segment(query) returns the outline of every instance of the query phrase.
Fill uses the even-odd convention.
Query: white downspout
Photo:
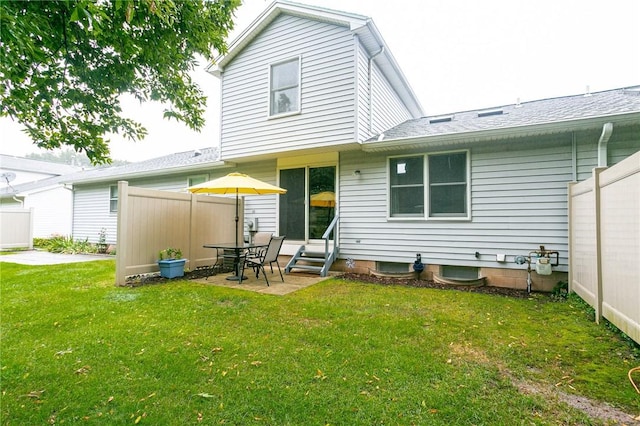
[[[372,79],[372,71],[373,61],[376,57],[384,52],[385,49],[383,45],[379,51],[371,56],[368,61],[368,80],[369,102],[369,112],[368,116],[369,126],[369,134],[371,135],[373,131],[372,127],[373,105]]]
[[[598,167],[607,167],[607,144],[611,136],[613,129],[613,123],[609,122],[603,125],[602,133],[599,139],[598,144]]]

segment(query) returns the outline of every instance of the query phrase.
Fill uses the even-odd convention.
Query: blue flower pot
[[[168,260],[163,260],[157,261],[160,269],[160,275],[165,278],[173,278],[180,277],[184,276],[184,267],[187,259],[170,259]]]

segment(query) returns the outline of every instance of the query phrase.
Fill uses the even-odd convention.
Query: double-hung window
[[[300,58],[298,57],[293,59],[271,65],[270,70],[270,107],[269,116],[275,116],[285,114],[296,113],[300,111]]]
[[[389,170],[390,196],[389,211],[390,217],[397,218],[456,219],[466,219],[470,218],[469,205],[469,158],[468,151],[453,152],[389,158]]]
[[[416,156],[414,157],[391,158],[389,162],[390,166],[390,192],[391,216],[396,217],[420,217],[424,216],[424,156]]]
[[[117,212],[118,206],[118,187],[117,185],[114,185],[110,186],[110,196],[109,200],[110,206],[110,212]]]
[[[467,152],[456,152],[452,153],[428,155],[429,202],[429,217],[462,217],[466,218],[468,215],[468,190],[469,186],[467,180]]]

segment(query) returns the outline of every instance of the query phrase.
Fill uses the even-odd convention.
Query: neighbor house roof
[[[35,181],[20,184],[10,185],[0,189],[0,198],[12,198],[18,196],[27,196],[39,192],[59,187],[63,184],[68,175],[61,175],[46,178]]]
[[[422,146],[429,144],[435,146],[456,143],[467,143],[509,137],[520,137],[574,130],[597,128],[610,121],[620,124],[640,124],[640,85],[632,87],[577,95],[545,99],[477,110],[430,116],[406,121],[363,143],[363,150],[374,151]]]
[[[60,175],[72,173],[82,169],[80,167],[46,161],[36,160],[26,158],[0,154],[0,168],[10,170],[29,172],[51,175]]]
[[[424,115],[423,109],[418,99],[371,18],[361,15],[282,0],[278,0],[274,2],[235,39],[230,44],[227,53],[216,58],[208,69],[212,74],[220,76],[226,65],[230,62],[275,19],[282,14],[286,14],[329,23],[349,28],[352,33],[357,36],[371,57],[378,54],[374,60],[414,117],[418,117]]]
[[[81,172],[66,176],[65,183],[81,184],[102,182],[162,175],[188,172],[194,170],[201,170],[205,167],[218,167],[226,164],[218,160],[218,151],[216,147],[182,152],[125,165],[90,170]]]

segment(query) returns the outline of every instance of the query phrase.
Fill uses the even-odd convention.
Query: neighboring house
[[[640,149],[640,87],[606,91],[424,118],[421,106],[372,21],[363,16],[281,1],[273,3],[230,46],[227,54],[217,59],[210,71],[221,80],[221,157],[189,166],[188,170],[157,169],[142,176],[119,174],[75,182],[74,237],[93,236],[96,224],[109,224],[115,233],[115,213],[109,213],[109,186],[114,187],[117,179],[128,180],[131,185],[176,190],[187,187],[189,175],[212,179],[236,170],[288,189],[287,195],[246,198],[245,221],[259,220],[259,229],[287,236],[284,252],[293,255],[299,247],[317,244],[330,221],[337,216],[339,259],[332,268],[353,268],[358,271],[408,271],[418,252],[433,274],[454,278],[486,277],[489,284],[524,287],[526,268],[514,262],[515,256],[525,256],[542,246],[559,253],[558,273],[543,282],[539,276],[534,279],[534,289],[550,289],[568,269],[567,216],[567,183],[585,179],[597,165],[612,165]]]
[[[0,154],[0,173],[3,177],[0,180],[0,189],[25,183],[29,183],[52,177],[73,173],[81,170],[81,167],[74,166],[44,161],[35,160],[7,155]],[[7,180],[4,176],[9,173],[16,177]]]
[[[71,235],[72,213],[72,205],[73,201],[71,187],[66,187],[62,184],[63,176],[80,171],[80,167],[35,160],[5,155],[0,156],[0,208],[5,209],[33,209],[33,237],[47,238],[54,234]]]
[[[117,244],[117,211],[118,203],[117,182],[124,179],[132,186],[173,191],[184,191],[188,186],[204,182],[210,179],[209,169],[225,167],[224,163],[218,162],[218,148],[208,148],[200,150],[195,150],[174,154],[140,162],[124,165],[91,170],[67,176],[66,182],[73,185],[73,218],[73,236],[77,239],[87,239],[91,242],[97,243],[103,228],[106,232],[106,243]],[[230,166],[225,166],[231,171]]]

